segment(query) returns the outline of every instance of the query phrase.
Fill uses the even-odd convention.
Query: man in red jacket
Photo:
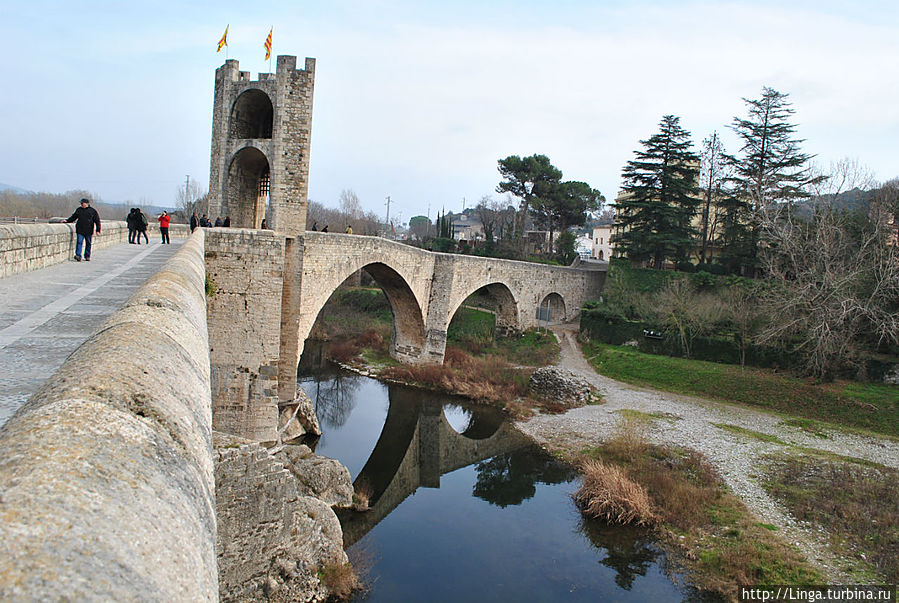
[[[76,222],[76,246],[74,260],[80,262],[82,259],[82,246],[84,246],[84,260],[89,262],[91,258],[92,236],[96,225],[96,232],[99,236],[101,229],[101,224],[98,212],[93,208],[89,206],[89,200],[83,197],[80,202],[80,207],[76,208],[75,212],[65,221],[68,223]]]
[[[162,237],[162,244],[170,244],[168,229],[169,229],[170,217],[165,210],[161,215],[157,218],[160,224],[160,229]]]

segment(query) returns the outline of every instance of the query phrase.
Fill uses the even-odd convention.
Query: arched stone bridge
[[[482,288],[496,302],[498,330],[515,331],[538,326],[538,308],[550,308],[552,321],[574,320],[584,301],[598,297],[604,281],[605,271],[451,254],[435,253],[376,237],[310,232],[298,238],[272,231],[244,229],[212,229],[207,236],[206,255],[207,273],[214,292],[208,304],[213,397],[217,429],[261,441],[275,440],[279,402],[293,401],[296,391],[296,371],[305,340],[327,299],[349,277],[363,267],[386,293],[395,319],[390,349],[391,355],[404,363],[438,363],[443,361],[447,328],[456,311],[468,296]]]

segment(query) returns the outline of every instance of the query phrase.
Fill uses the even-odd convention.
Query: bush
[[[691,273],[696,270],[696,266],[688,261],[682,261],[676,263],[675,268],[677,271]]]

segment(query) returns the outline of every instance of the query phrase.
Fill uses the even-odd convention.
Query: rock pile
[[[592,386],[584,379],[568,369],[553,366],[539,368],[534,371],[530,378],[529,385],[532,391],[537,395],[563,404],[571,408],[583,406],[589,403],[595,394]]]

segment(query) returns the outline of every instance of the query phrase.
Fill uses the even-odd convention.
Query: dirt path
[[[561,345],[560,364],[586,379],[600,391],[606,403],[571,410],[563,415],[540,415],[518,424],[519,428],[550,448],[576,452],[599,444],[613,434],[622,416],[618,411],[629,409],[659,416],[648,427],[648,436],[655,443],[676,445],[700,451],[717,469],[733,492],[739,496],[760,521],[778,526],[783,537],[795,545],[834,583],[847,583],[855,581],[845,570],[848,563],[833,556],[820,533],[797,521],[761,487],[757,473],[763,455],[798,446],[864,459],[899,469],[899,441],[830,430],[825,438],[785,425],[779,416],[739,406],[631,386],[597,374],[588,364],[576,342],[577,325],[562,325],[552,328]],[[787,445],[738,434],[715,425],[728,425],[774,436]]]

